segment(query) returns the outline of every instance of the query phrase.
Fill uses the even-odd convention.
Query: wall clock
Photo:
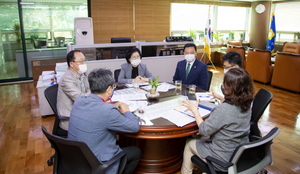
[[[263,4],[258,4],[255,9],[257,13],[258,13],[260,14],[264,12],[266,8],[265,7]]]

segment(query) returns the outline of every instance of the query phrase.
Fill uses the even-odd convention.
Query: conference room
[[[183,46],[188,43],[195,43],[197,47],[197,59],[206,64],[208,70],[211,74],[211,81],[207,84],[218,93],[222,94],[221,87],[224,75],[222,56],[231,50],[236,51],[242,49],[243,68],[247,70],[254,80],[255,94],[264,89],[271,94],[271,98],[263,110],[257,124],[262,137],[266,135],[276,126],[281,132],[272,141],[272,162],[263,167],[269,173],[299,173],[299,155],[297,147],[299,136],[299,98],[300,86],[298,69],[299,65],[299,45],[297,36],[298,22],[294,22],[298,13],[299,1],[171,1],[167,0],[159,1],[90,1],[84,2],[86,12],[72,19],[72,26],[67,28],[71,35],[57,35],[58,31],[41,36],[36,40],[46,41],[47,48],[32,48],[25,34],[21,43],[22,47],[9,54],[2,54],[3,62],[0,82],[1,100],[1,139],[2,145],[0,150],[3,156],[1,160],[0,171],[6,173],[53,173],[55,164],[48,166],[47,160],[56,152],[42,131],[41,125],[52,134],[56,120],[55,114],[44,95],[45,90],[60,81],[51,80],[50,76],[61,70],[66,69],[66,54],[72,50],[80,50],[85,54],[88,71],[98,68],[109,68],[115,76],[122,64],[126,63],[125,54],[129,48],[139,48],[142,54],[141,64],[145,64],[154,77],[159,77],[160,88],[168,87],[158,92],[159,96],[151,97],[146,89],[141,88],[145,95],[148,105],[144,115],[150,114],[148,108],[155,110],[155,106],[166,107],[171,106],[170,102],[177,106],[179,96],[186,96],[192,100],[196,99],[195,94],[189,91],[189,86],[183,84],[181,89],[177,88],[173,78],[177,63],[184,59]],[[142,151],[142,157],[135,173],[174,173],[179,174],[182,163],[183,148],[187,139],[195,136],[199,129],[195,121],[179,126],[166,118],[159,117],[152,120],[146,120],[141,116],[141,125],[140,132],[136,134],[118,134],[119,146],[137,145]],[[276,31],[276,38],[273,52],[266,50],[271,22],[272,13],[275,13]],[[80,34],[91,37],[87,40],[80,41],[80,35],[76,35],[76,18],[85,24],[88,20],[90,32]],[[210,52],[205,51],[205,45],[207,22],[210,16],[211,25]],[[124,85],[117,83],[116,93],[133,89],[130,84]],[[11,36],[2,30],[2,45],[9,45],[8,40],[3,39]],[[201,167],[196,167],[193,174],[205,172]],[[5,56],[15,54],[15,61],[9,61]],[[196,93],[210,91],[210,87],[204,90],[196,88]],[[29,11],[30,4],[20,4],[23,9],[26,5]],[[14,65],[14,70],[7,66],[8,62]],[[58,37],[66,37],[61,41],[54,41]],[[10,72],[14,72],[14,76],[3,76]],[[293,11],[292,15],[286,14],[287,9]],[[155,125],[148,125],[142,122],[150,122]],[[26,29],[28,19],[23,25]],[[0,2],[0,7],[6,2]],[[19,58],[24,59],[20,64]],[[27,30],[21,31],[26,34]],[[286,154],[282,155],[283,150]]]

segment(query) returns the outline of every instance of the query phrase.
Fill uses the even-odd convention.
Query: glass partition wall
[[[79,17],[87,17],[88,13],[87,0],[78,0],[60,1],[50,0],[46,1],[42,0],[30,0],[26,1],[14,0],[0,0],[0,83],[4,82],[24,80],[28,80],[32,79],[31,60],[53,58],[66,56],[66,44],[74,42],[74,18]]]

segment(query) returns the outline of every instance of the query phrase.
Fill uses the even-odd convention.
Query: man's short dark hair
[[[93,93],[100,94],[105,92],[109,86],[113,86],[115,82],[112,72],[108,69],[98,68],[100,69],[95,69],[88,75],[88,79],[90,87],[91,92]]]
[[[128,64],[129,63],[130,65],[130,61],[129,60],[131,56],[134,52],[138,52],[140,56],[140,59],[142,59],[142,56],[140,50],[138,48],[134,48],[129,50],[127,51],[129,52],[127,52],[125,57]]]
[[[188,43],[184,46],[184,50],[182,51],[185,51],[185,48],[190,47],[194,47],[194,48],[197,53],[197,46],[193,43]]]
[[[75,59],[74,54],[77,52],[83,53],[79,50],[73,50],[69,52],[66,57],[67,61],[68,67],[70,67],[70,62],[74,61]]]
[[[223,56],[222,57],[223,62],[226,61],[228,61],[229,64],[233,66],[236,65],[238,65],[241,69],[242,67],[242,58],[240,54],[237,52],[235,51],[231,51],[229,52]]]

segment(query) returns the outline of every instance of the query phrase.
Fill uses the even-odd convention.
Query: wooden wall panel
[[[170,35],[170,0],[136,0],[135,3],[135,34],[136,40],[141,40],[149,42],[155,42],[162,41],[166,38],[165,37]]]
[[[93,19],[94,35],[94,40],[95,44],[102,43],[110,43],[110,39],[114,37],[129,37],[134,38],[133,21],[133,0],[91,0],[91,14]]]
[[[111,37],[131,37],[132,41],[141,41],[141,40],[149,42],[156,41],[163,41],[166,36],[170,35],[170,0],[96,0],[91,0],[91,12],[93,20],[94,30],[94,40],[95,44],[100,43],[109,43]]]

